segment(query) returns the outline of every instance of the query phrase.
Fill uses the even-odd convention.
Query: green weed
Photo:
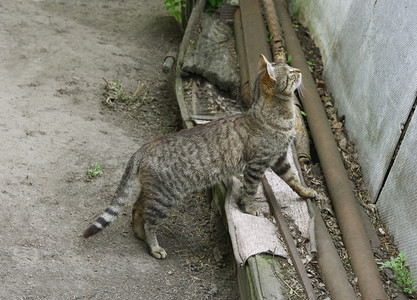
[[[129,100],[131,100],[131,98],[123,89],[122,83],[120,82],[110,82],[112,90],[114,90],[116,94],[117,98],[118,99],[124,102],[126,102]]]
[[[184,32],[183,17],[182,12],[186,7],[186,1],[184,0],[165,0],[165,7],[174,18],[177,22],[181,31]]]
[[[406,256],[404,253],[400,252],[397,257],[390,261],[385,262],[380,268],[388,268],[392,269],[396,277],[396,282],[397,288],[408,294],[412,293],[417,289],[413,281],[416,281],[416,277],[412,275],[408,268],[408,263],[404,260],[406,260]]]
[[[267,42],[271,42],[273,40],[274,36],[271,32],[270,34],[268,30],[267,34],[268,34]]]
[[[91,177],[96,177],[100,176],[104,174],[102,170],[100,169],[100,165],[98,162],[93,170],[93,168],[91,168],[87,170],[87,174]]]
[[[222,0],[208,0],[206,4],[206,11],[210,13],[214,11],[217,8],[222,6],[223,4]]]
[[[134,104],[139,107],[143,101],[148,97],[149,92],[144,90],[144,86],[139,80],[138,85],[136,92],[133,95],[123,89],[123,86],[121,81],[110,82],[103,78],[106,83],[105,91],[104,95],[106,99],[102,102],[107,106],[108,109],[113,107],[116,102],[122,102],[130,105]]]

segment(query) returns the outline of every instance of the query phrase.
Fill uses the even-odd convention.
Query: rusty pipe
[[[310,233],[311,252],[313,252],[313,246],[317,254],[317,258],[324,281],[332,299],[337,300],[345,300],[356,299],[356,295],[347,277],[346,272],[338,254],[337,250],[328,231],[317,207],[310,199],[307,199],[307,204],[309,212],[313,219],[309,229],[314,232],[314,236]],[[295,161],[294,161],[299,174],[302,175],[300,165]],[[303,177],[300,175],[300,182],[305,185]],[[292,147],[294,152],[294,147]]]
[[[286,56],[283,41],[282,31],[279,24],[275,7],[273,0],[263,0],[264,13],[265,15],[269,33],[269,42],[272,53],[273,59],[276,62],[282,61],[286,63]],[[295,129],[296,133],[295,142],[295,146],[297,153],[297,158],[302,168],[304,164],[311,161],[309,137],[301,112],[301,106],[297,97],[295,97],[296,110]]]
[[[275,0],[278,16],[285,39],[287,51],[292,57],[292,65],[302,71],[304,88],[302,100],[303,106],[307,114],[307,119],[323,172],[342,234],[343,241],[351,259],[352,268],[358,279],[359,286],[363,299],[387,299],[368,239],[358,209],[345,168],[335,141],[313,79],[310,72],[300,45],[293,28],[287,9],[287,3],[282,0]]]
[[[313,209],[315,213],[315,232],[318,251],[317,253],[318,257],[318,261],[323,278],[327,288],[330,291],[331,299],[338,300],[347,300],[351,299],[353,300],[357,298],[352,286],[348,280],[346,273],[337,251],[329,234],[324,222],[316,205],[312,204]]]
[[[320,213],[315,204],[309,199],[307,199],[307,204],[310,215],[313,219],[310,225],[310,231],[313,231],[313,234],[310,233],[311,252],[317,253],[317,259],[324,281],[332,299],[337,300],[343,300],[356,299],[356,295],[346,275],[346,272],[338,254],[337,250],[327,229]],[[295,164],[300,175],[300,181],[303,186],[305,184],[299,165],[295,159]]]
[[[272,51],[272,54],[274,61],[281,61],[285,62],[286,60],[285,50],[283,44],[282,36],[274,4],[272,0],[263,0],[263,4],[268,28],[270,37],[269,38],[270,47]]]
[[[174,49],[171,49],[165,56],[164,63],[163,61],[162,69],[164,73],[170,73],[172,70],[178,55],[178,50]]]

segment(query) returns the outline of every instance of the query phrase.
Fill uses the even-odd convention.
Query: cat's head
[[[300,70],[293,68],[289,66],[284,62],[271,63],[264,57],[266,56],[261,55],[258,62],[258,73],[260,77],[262,91],[267,95],[277,95],[275,94],[289,95],[293,94],[296,89],[301,85],[302,76]]]

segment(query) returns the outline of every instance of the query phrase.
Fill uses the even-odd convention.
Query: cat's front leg
[[[291,166],[288,160],[287,152],[280,157],[272,168],[273,171],[282,179],[300,196],[304,198],[316,198],[318,195],[316,191],[308,187],[304,187],[300,182],[297,175]]]
[[[248,165],[245,169],[243,173],[243,188],[241,197],[238,203],[239,207],[245,212],[257,216],[261,214],[253,205],[255,196],[259,185],[263,177],[267,166],[263,164],[252,163]]]

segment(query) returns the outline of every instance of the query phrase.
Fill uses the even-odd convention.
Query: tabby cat
[[[132,185],[138,180],[140,186],[136,202],[132,208],[133,229],[136,236],[146,242],[154,258],[165,258],[167,254],[164,249],[159,246],[156,234],[160,224],[167,217],[170,210],[184,197],[194,191],[202,189],[233,175],[243,173],[243,188],[239,203],[240,208],[249,214],[258,215],[257,211],[252,205],[255,193],[266,169],[276,164],[274,170],[293,190],[303,197],[313,198],[317,195],[314,190],[301,186],[287,159],[288,148],[295,135],[294,126],[295,113],[294,104],[294,92],[301,83],[301,74],[299,70],[291,67],[284,63],[270,63],[262,54],[258,63],[258,75],[254,84],[253,105],[246,113],[221,118],[207,124],[159,138],[144,145],[131,157],[111,203],[104,212],[82,235],[86,238],[99,232],[116,218],[132,193]]]

